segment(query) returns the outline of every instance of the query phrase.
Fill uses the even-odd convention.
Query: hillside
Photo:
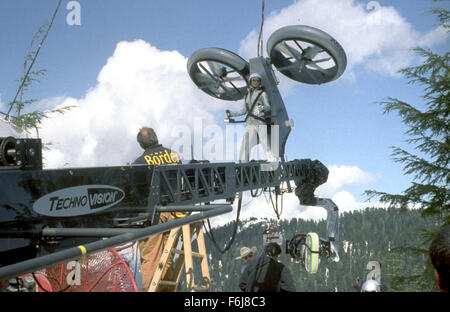
[[[418,231],[422,228],[432,228],[437,220],[431,218],[425,219],[420,216],[420,212],[416,210],[402,212],[398,210],[368,208],[364,211],[350,212],[340,214],[340,261],[337,263],[322,259],[317,274],[308,274],[301,265],[293,261],[290,256],[285,253],[285,246],[282,246],[283,252],[279,260],[288,266],[296,281],[297,291],[308,292],[348,292],[355,291],[351,283],[358,277],[364,280],[367,273],[365,268],[369,260],[378,260],[382,265],[381,272],[385,279],[390,291],[435,291],[436,287],[432,282],[421,279],[417,282],[409,281],[408,278],[421,273],[427,264],[428,259],[427,255],[409,251],[407,247],[419,247],[424,245]],[[262,248],[263,232],[267,227],[268,222],[276,220],[260,220],[254,218],[240,221],[234,243],[228,251],[222,254],[216,249],[210,239],[206,239],[211,280],[212,291],[219,292],[239,291],[238,282],[240,275],[241,261],[235,259],[239,254],[239,249],[243,246],[256,246],[259,252]],[[280,221],[279,226],[284,238],[284,242],[299,233],[317,232],[322,238],[325,234],[325,220],[318,222],[293,219]],[[223,248],[229,241],[234,229],[234,221],[221,227],[213,228],[213,233],[219,247]]]

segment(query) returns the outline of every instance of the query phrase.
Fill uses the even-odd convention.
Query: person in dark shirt
[[[137,137],[137,141],[144,150],[143,154],[132,163],[135,164],[162,165],[181,163],[180,157],[176,152],[172,152],[170,149],[166,148],[159,144],[157,136],[155,132],[152,128],[144,127],[139,130]]]
[[[295,292],[296,290],[295,284],[291,274],[288,268],[277,260],[281,252],[281,247],[276,243],[273,242],[266,245],[264,252],[260,257],[256,258],[248,264],[241,277],[239,283],[239,288],[245,292]]]
[[[133,162],[133,164],[162,165],[177,164],[181,163],[179,155],[167,148],[159,144],[157,136],[154,130],[148,127],[144,127],[139,130],[137,137],[137,141],[144,150],[144,153]],[[153,235],[145,239],[141,240],[138,244],[140,252],[141,264],[142,290],[146,292],[149,288],[161,257],[170,232],[165,233]],[[172,265],[174,260],[171,257],[168,262],[168,268],[163,274],[164,280],[168,280],[172,279],[173,271]],[[174,216],[170,213],[161,213],[159,219],[159,223],[169,222]],[[165,192],[162,188],[160,192]]]

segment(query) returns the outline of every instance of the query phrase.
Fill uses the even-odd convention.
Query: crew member
[[[159,144],[157,136],[155,132],[152,128],[144,127],[139,130],[137,137],[137,141],[144,150],[144,153],[134,161],[134,164],[163,165],[181,163],[180,158],[178,154]],[[140,252],[141,262],[142,290],[148,291],[154,274],[156,270],[164,248],[168,238],[169,232],[165,232],[151,236],[138,242]],[[173,263],[173,258],[169,257],[168,265],[162,275],[164,280],[172,280],[174,272],[172,267]],[[170,213],[161,213],[159,217],[159,223],[164,223],[175,217]]]
[[[137,137],[137,141],[144,150],[143,154],[132,163],[135,164],[162,165],[172,164],[176,164],[181,162],[179,155],[175,152],[173,152],[169,149],[164,147],[160,144],[159,144],[157,136],[155,132],[152,128],[144,127],[139,130]]]
[[[272,243],[267,244],[262,255],[249,263],[243,273],[240,279],[239,286],[240,289],[245,292],[295,292],[296,290],[293,278],[288,268],[283,264],[278,262],[278,258],[281,253],[281,247],[276,243],[272,242]]]
[[[242,260],[243,262],[240,273],[242,274],[244,271],[249,262],[251,262],[254,258],[255,253],[257,252],[257,248],[255,246],[251,248],[245,246],[240,249],[240,256],[234,259],[237,260]]]

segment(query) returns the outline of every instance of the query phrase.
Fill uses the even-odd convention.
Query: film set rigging
[[[0,137],[0,280],[5,280],[90,255],[179,227],[207,219],[208,225],[206,232],[220,252],[226,252],[234,241],[242,205],[243,192],[249,192],[253,198],[264,194],[279,219],[282,213],[283,193],[294,191],[302,205],[322,207],[327,210],[327,228],[326,239],[320,238],[317,233],[296,234],[293,238],[286,240],[286,253],[303,264],[308,272],[315,273],[321,256],[339,262],[338,207],[329,199],[315,197],[314,190],[328,179],[328,170],[319,160],[303,159],[285,160],[286,141],[295,124],[289,116],[277,86],[276,71],[297,82],[311,84],[322,84],[338,79],[346,69],[346,55],[340,44],[324,31],[305,25],[294,25],[283,27],[270,34],[266,46],[267,57],[263,57],[264,0],[263,13],[256,57],[247,61],[232,51],[215,47],[196,50],[188,59],[187,72],[195,85],[210,96],[226,101],[244,100],[249,88],[251,75],[258,74],[271,106],[271,112],[264,120],[270,128],[277,125],[277,147],[280,156],[275,162],[259,161],[216,163],[203,162],[162,166],[150,165],[128,165],[111,167],[42,169],[42,140],[10,137]],[[233,236],[223,251],[218,247],[209,222],[210,218],[232,211],[232,204],[238,200],[236,221]],[[187,215],[161,224],[157,223],[160,212],[179,212]],[[269,241],[272,234],[277,234],[277,228],[270,227],[264,234]],[[245,123],[248,119],[240,120],[227,116],[225,123]],[[226,200],[224,204],[213,204],[218,200]]]

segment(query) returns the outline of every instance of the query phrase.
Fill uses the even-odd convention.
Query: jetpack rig
[[[320,206],[328,210],[326,239],[307,233],[304,240],[296,236],[286,244],[287,250],[293,257],[301,260],[309,272],[308,265],[320,255],[338,261],[338,207],[329,199],[318,198],[313,194],[316,188],[327,181],[328,170],[319,160],[306,159],[284,160],[284,147],[292,126],[276,85],[272,64],[290,78],[307,83],[323,83],[338,78],[345,69],[345,53],[335,40],[321,31],[307,26],[294,26],[279,29],[269,39],[269,59],[258,58],[250,60],[250,64],[233,53],[222,49],[204,49],[194,53],[188,60],[188,71],[194,82],[206,93],[227,100],[239,100],[247,93],[248,76],[255,71],[259,73],[272,103],[272,123],[279,126],[281,158],[276,170],[262,170],[265,161],[211,163],[207,162],[158,166],[154,165],[130,165],[106,167],[43,169],[41,140],[0,137],[0,280],[6,280],[116,246],[139,240],[187,224],[193,223],[232,211],[232,204],[240,193],[262,189],[273,189],[275,193],[295,191],[302,205]],[[157,222],[160,212],[179,212],[187,215],[161,224]],[[322,69],[317,63],[330,63],[335,64]],[[329,57],[316,60],[316,56],[326,53]],[[299,51],[297,45],[307,43]],[[281,190],[284,183],[288,186],[286,190]]]
[[[258,132],[259,140],[270,138],[265,145],[267,149],[274,150],[280,164],[285,163],[285,148],[288,137],[294,125],[294,121],[289,116],[277,86],[278,82],[273,67],[289,78],[302,83],[313,84],[322,84],[338,79],[345,70],[347,61],[345,52],[339,43],[328,34],[316,28],[303,25],[291,25],[276,30],[267,40],[267,57],[262,57],[262,39],[258,46],[258,56],[247,61],[233,52],[220,48],[204,48],[193,53],[188,60],[188,72],[192,80],[202,91],[218,99],[230,101],[246,100],[244,110],[247,115],[245,119],[240,121],[230,118],[229,110],[224,121],[230,123],[247,123],[246,131],[254,125],[250,125],[249,117],[263,122],[255,122],[266,125],[266,133]],[[326,182],[329,172],[319,161],[299,160],[303,163],[308,163],[309,172],[304,178],[300,177],[294,179],[297,187],[295,193],[303,205],[319,206],[327,209],[327,240],[320,239],[316,233],[299,234],[286,242],[286,252],[303,263],[308,272],[316,273],[319,255],[327,256],[338,262],[338,208],[331,199],[317,198],[313,194],[316,187]],[[262,116],[254,116],[254,110],[258,104],[258,95],[253,101],[249,93],[253,91],[251,81],[253,76],[260,78],[262,89],[266,93],[271,109]],[[245,147],[245,138],[240,152],[245,148],[247,154],[252,148]],[[264,164],[264,170],[274,167]],[[280,194],[279,187],[274,193]],[[292,191],[288,184],[288,192]],[[275,136],[275,143],[271,140]]]

